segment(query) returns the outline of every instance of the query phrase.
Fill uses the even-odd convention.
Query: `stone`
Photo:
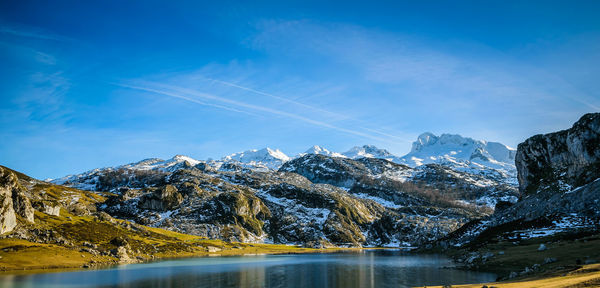
[[[546,245],[542,243],[538,248],[537,251],[543,251],[547,250],[547,249]]]
[[[207,246],[206,249],[207,252],[211,253],[218,252],[222,251],[222,249],[217,247],[211,246]]]
[[[60,216],[60,212],[61,206],[59,205],[52,205],[48,203],[44,203],[43,206],[43,211],[40,211],[49,215],[56,216]]]
[[[13,206],[12,197],[9,196],[8,190],[4,187],[0,187],[0,235],[5,233],[10,232],[15,228],[17,224],[16,219],[16,215]]]
[[[139,208],[157,211],[166,211],[171,210],[179,206],[184,200],[182,195],[178,191],[176,187],[172,185],[165,185],[165,186],[154,191],[149,193],[144,194],[140,199],[138,206]]]
[[[34,210],[29,199],[23,192],[21,187],[17,186],[16,188],[13,188],[12,199],[13,197],[13,205],[16,213],[29,223],[34,223]]]
[[[18,184],[16,177],[13,173],[1,167],[0,168],[0,234],[11,232],[17,225],[16,213],[14,208],[12,194],[13,196],[13,189],[15,189]]]

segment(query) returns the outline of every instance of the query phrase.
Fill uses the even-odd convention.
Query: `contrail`
[[[385,139],[369,134],[333,125],[329,123],[312,119],[299,115],[287,112],[265,107],[225,98],[210,94],[180,87],[156,83],[149,83],[147,82],[143,84],[148,84],[159,87],[164,89],[158,89],[143,87],[138,85],[120,84],[115,84],[119,86],[136,90],[149,92],[180,99],[201,105],[205,105],[227,110],[237,112],[258,116],[260,115],[222,105],[204,102],[184,95],[193,96],[205,100],[210,100],[220,102],[247,109],[264,112],[297,120],[307,123],[362,137],[384,142],[389,141],[389,139]]]
[[[247,114],[254,116],[259,116],[259,115],[245,111],[221,105],[210,103],[200,101],[196,99],[173,93],[166,91],[158,90],[150,88],[144,87],[125,84],[119,83],[111,83],[114,85],[135,90],[137,90],[149,92],[162,95],[180,99],[184,100],[198,104],[222,109],[234,112]]]
[[[290,103],[310,109],[332,115],[343,119],[347,119],[364,123],[364,121],[334,112],[310,105],[306,104],[280,96],[269,93],[240,85],[235,83],[207,77],[203,76],[199,76],[201,78],[235,88],[266,96],[286,102]],[[404,142],[411,142],[402,137],[397,136],[371,128],[361,127],[362,129],[381,135],[388,137],[397,139]]]
[[[343,115],[338,113],[326,110],[322,108],[317,107],[286,98],[262,91],[239,85],[234,83],[212,78],[202,77],[207,80],[222,84],[227,86],[236,88],[254,93],[265,96],[269,97],[289,103],[313,110],[325,113],[340,118],[345,119],[350,118],[346,115]]]

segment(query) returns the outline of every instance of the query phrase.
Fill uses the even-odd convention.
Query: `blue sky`
[[[157,2],[151,1],[1,1],[0,12],[0,163],[39,178],[58,177],[99,167],[112,166],[151,157],[169,158],[178,153],[200,159],[215,158],[252,148],[273,147],[293,155],[316,144],[341,152],[356,145],[374,144],[401,156],[409,151],[411,142],[422,132],[455,133],[514,146],[531,135],[565,129],[586,112],[600,112],[600,1],[414,1],[366,2],[280,1],[251,3],[222,1]]]

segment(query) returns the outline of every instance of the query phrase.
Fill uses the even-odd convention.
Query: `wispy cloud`
[[[317,120],[301,115],[267,107],[248,103],[190,89],[166,84],[147,82],[142,82],[142,86],[126,84],[115,84],[119,86],[136,90],[150,92],[170,97],[181,99],[193,103],[241,113],[250,114],[268,113],[274,115],[296,120],[317,126],[365,138],[384,142],[388,140],[363,131],[359,131],[342,127],[326,122]],[[148,88],[149,86],[157,88]]]
[[[41,40],[45,40],[67,42],[74,41],[74,39],[64,36],[40,29],[32,27],[2,25],[0,23],[0,34],[9,35],[18,37],[36,39]]]

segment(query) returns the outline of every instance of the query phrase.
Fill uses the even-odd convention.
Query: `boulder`
[[[54,216],[60,216],[60,210],[61,206],[59,205],[54,205],[46,204],[46,202],[43,206],[43,211],[41,212]]]

